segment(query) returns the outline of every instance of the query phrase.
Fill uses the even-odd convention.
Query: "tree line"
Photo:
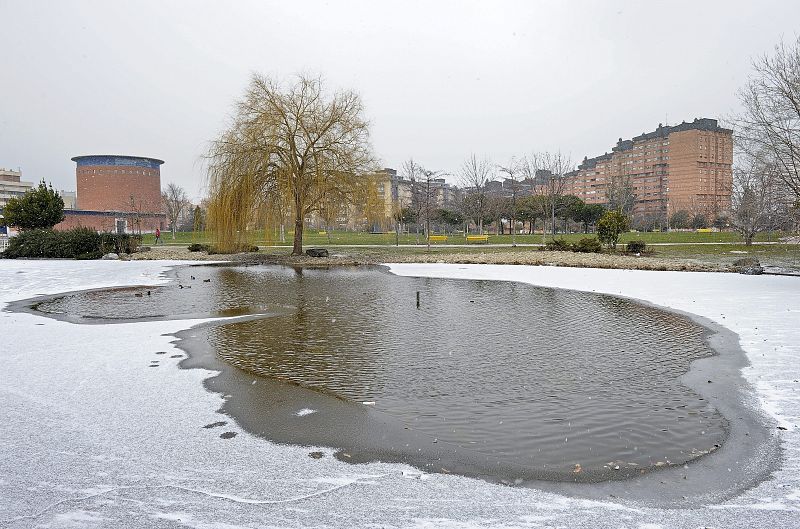
[[[318,215],[330,227],[347,208],[354,208],[371,221],[386,214],[370,178],[378,169],[360,96],[352,91],[327,92],[320,78],[301,75],[288,84],[254,73],[242,97],[237,102],[227,127],[211,144],[207,154],[209,194],[207,223],[223,251],[242,245],[248,229],[277,221],[283,233],[287,219],[294,227],[293,255],[302,253],[302,237],[307,216]],[[797,229],[800,206],[800,38],[790,46],[782,45],[754,62],[752,77],[739,93],[743,111],[732,118],[737,150],[733,178],[731,213],[711,219],[692,210],[680,210],[650,218],[634,219],[645,229],[712,226],[737,228],[749,245],[757,232],[772,228]],[[414,225],[422,237],[437,229],[473,228],[481,235],[491,223],[500,234],[508,228],[513,239],[519,226],[531,232],[540,224],[543,239],[567,228],[571,220],[588,232],[603,216],[602,205],[588,204],[564,193],[566,174],[574,169],[568,157],[558,153],[543,152],[517,158],[501,165],[473,155],[462,164],[457,176],[465,191],[456,203],[443,204],[437,197],[437,180],[447,173],[428,168],[412,159],[403,164],[402,175],[411,182],[410,196],[396,204],[391,214],[397,235],[404,226]],[[631,221],[636,195],[629,176],[613,175],[606,189],[605,209]],[[494,189],[500,177],[503,183],[499,193]]]

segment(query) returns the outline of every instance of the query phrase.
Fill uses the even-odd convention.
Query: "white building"
[[[20,180],[22,175],[21,171],[16,171],[0,168],[0,210],[5,206],[10,198],[19,197],[23,195],[33,187],[33,183]]]

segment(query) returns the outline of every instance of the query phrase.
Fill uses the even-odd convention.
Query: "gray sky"
[[[201,195],[204,175],[200,158],[210,140],[220,131],[253,71],[285,78],[300,71],[322,74],[331,88],[353,88],[362,94],[372,126],[373,146],[386,167],[396,167],[412,156],[428,168],[456,173],[463,159],[473,151],[501,162],[533,151],[562,149],[575,161],[608,151],[619,136],[627,138],[655,128],[660,122],[674,123],[699,117],[724,117],[737,109],[736,91],[748,76],[751,57],[770,51],[780,39],[793,40],[800,31],[800,2],[763,0],[751,2],[718,1],[420,2],[268,2],[68,1],[0,0],[0,167],[23,169],[25,180],[51,180],[57,188],[75,188],[73,155],[100,153],[127,154],[163,158],[162,184],[173,181],[186,187],[192,197]]]

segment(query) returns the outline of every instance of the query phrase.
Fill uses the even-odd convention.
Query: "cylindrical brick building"
[[[88,155],[71,158],[76,164],[77,202],[76,209],[65,211],[65,220],[55,227],[59,229],[67,229],[79,226],[89,227],[102,231],[109,231],[134,233],[151,232],[157,228],[164,229],[165,219],[161,197],[160,166],[165,162],[154,158],[120,155]]]
[[[160,166],[164,161],[152,158],[116,155],[89,155],[71,158],[76,162],[77,196],[78,208],[82,210],[138,212],[158,213],[162,211],[161,199]]]

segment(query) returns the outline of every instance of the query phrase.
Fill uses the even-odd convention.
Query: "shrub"
[[[100,250],[103,254],[112,252],[119,254],[125,254],[136,253],[141,244],[142,240],[140,235],[123,234],[119,234],[108,232],[99,233],[100,239]]]
[[[57,231],[45,229],[26,230],[9,240],[9,245],[2,256],[6,258],[51,258],[74,259],[96,259],[109,252],[119,253],[134,253],[142,239],[137,236],[126,234],[98,233],[91,229],[80,227],[65,231]]]
[[[547,242],[544,248],[548,251],[571,251],[571,246],[566,240],[562,239],[554,239],[548,242]]]
[[[203,251],[208,252],[210,251],[210,245],[206,244],[194,243],[190,245],[189,244],[188,250],[191,252],[199,252]]]
[[[102,243],[102,236],[92,229],[79,227],[68,231],[60,232],[54,232],[60,239],[61,248],[58,257],[66,257],[89,256],[99,253],[102,255],[104,253],[101,249]]]
[[[678,210],[671,215],[669,219],[669,223],[671,228],[676,229],[685,229],[689,227],[691,220],[691,216],[688,210]]]
[[[646,245],[645,241],[641,240],[633,240],[628,242],[626,246],[626,251],[629,253],[642,253],[646,250]]]
[[[692,217],[691,226],[694,229],[703,229],[708,227],[708,217],[702,213],[698,213]]]
[[[2,253],[3,257],[8,258],[28,257],[39,258],[53,257],[58,255],[62,250],[60,246],[59,239],[52,230],[38,229],[30,229],[22,232],[17,236],[9,239],[9,243],[7,249]]]
[[[602,246],[598,239],[593,237],[581,238],[578,243],[574,244],[572,248],[574,252],[587,253],[602,253]]]
[[[258,246],[254,245],[247,244],[243,244],[228,252],[222,251],[213,246],[209,246],[207,250],[209,255],[222,254],[245,253],[243,252],[255,253],[259,251]]]
[[[617,211],[607,211],[597,223],[598,240],[610,248],[616,248],[620,234],[629,229],[629,221],[627,216]]]

